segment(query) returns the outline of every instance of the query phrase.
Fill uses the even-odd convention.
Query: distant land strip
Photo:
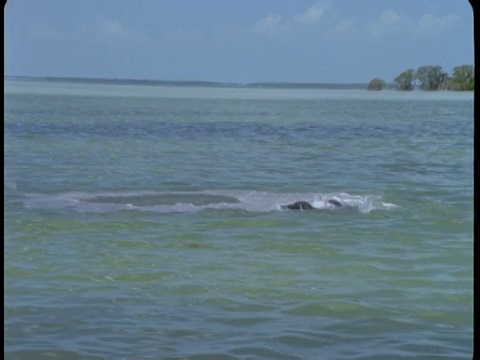
[[[229,83],[208,81],[186,80],[153,80],[131,79],[94,78],[66,77],[41,77],[19,76],[4,76],[4,80],[27,81],[37,81],[60,82],[90,84],[133,85],[164,86],[206,87],[235,88],[273,88],[296,89],[365,89],[368,83],[312,83],[290,82],[272,82],[236,83]]]

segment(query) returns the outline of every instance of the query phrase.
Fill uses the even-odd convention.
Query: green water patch
[[[203,245],[198,243],[193,243],[189,242],[191,243],[185,243],[180,245],[180,247],[190,249],[198,249],[203,247]]]
[[[22,267],[9,265],[5,265],[4,268],[4,275],[6,280],[4,281],[9,282],[10,282],[14,280],[15,279],[23,279],[31,277],[32,273],[32,269],[28,269],[23,265]]]
[[[188,204],[192,204],[198,206],[222,203],[239,203],[239,200],[233,197],[220,195],[192,194],[171,193],[169,194],[160,194],[154,195],[150,194],[144,195],[123,196],[119,195],[111,196],[97,196],[91,199],[87,200],[88,202],[97,203],[130,204],[136,206],[174,205],[179,203]]]
[[[99,360],[106,359],[102,356],[90,355],[84,352],[77,352],[60,349],[46,349],[40,348],[36,349],[35,348],[27,350],[9,350],[4,353],[6,359],[13,360],[23,360],[27,359],[46,360],[58,359],[67,360]]]
[[[186,357],[174,357],[170,359],[179,359],[200,360],[238,360],[238,358],[234,356],[226,354],[220,353],[206,353],[202,354],[197,354]]]
[[[311,256],[320,258],[322,257],[326,257],[339,259],[342,255],[342,252],[331,247],[322,245],[316,242],[317,240],[309,242],[300,242],[292,241],[291,242],[289,238],[288,241],[277,241],[273,243],[269,243],[269,247],[270,251],[277,252],[281,254],[300,255]],[[321,242],[321,238],[318,242]]]
[[[320,340],[318,335],[312,334],[303,334],[299,335],[295,334],[290,334],[286,335],[280,336],[275,339],[275,341],[288,346],[295,348],[303,349],[308,348],[317,348],[322,345],[328,345],[326,344],[322,344],[322,340],[323,341],[328,342],[323,335]]]
[[[239,327],[252,326],[263,324],[266,324],[270,322],[275,319],[275,317],[269,316],[262,316],[254,317],[250,316],[234,317],[217,316],[215,317],[211,317],[207,320],[218,323],[231,326],[235,328]]]
[[[464,326],[469,323],[473,326],[473,313],[472,309],[465,309],[468,311],[458,311],[458,309],[438,309],[432,308],[428,309],[422,308],[424,309],[416,309],[411,311],[410,316],[414,318],[418,321],[424,323],[431,324],[432,327],[446,327],[455,328],[459,327]]]
[[[296,360],[300,359],[298,356],[285,354],[283,352],[274,350],[272,348],[265,346],[241,346],[243,347],[234,348],[231,352],[239,355],[243,359],[265,359],[288,360]],[[239,359],[236,356],[235,359]]]
[[[113,275],[108,278],[112,281],[127,282],[127,283],[134,282],[152,282],[168,280],[179,276],[167,271],[162,272],[139,272],[123,274],[117,274]]]
[[[285,227],[292,224],[289,219],[282,219],[266,217],[259,217],[257,214],[253,215],[244,214],[243,215],[233,214],[237,216],[232,216],[232,214],[222,214],[198,226],[203,230],[211,231],[212,230],[236,229],[241,228],[249,230],[250,229],[276,229]]]
[[[129,250],[142,249],[149,249],[154,250],[159,248],[159,244],[156,242],[148,240],[149,241],[138,239],[126,239],[124,240],[115,240],[111,241],[110,246],[116,248]]]
[[[140,232],[153,227],[158,228],[159,224],[143,220],[138,220],[129,218],[118,221],[105,218],[88,218],[82,215],[73,217],[65,215],[60,215],[56,214],[56,216],[39,216],[34,218],[23,220],[19,220],[10,226],[9,233],[14,234],[21,234],[23,240],[35,240],[47,238],[52,238],[58,235],[65,235],[69,238],[79,235],[84,236],[89,235],[102,237],[106,234],[110,235],[115,234]]]
[[[203,301],[203,304],[208,307],[221,310],[226,312],[241,313],[266,313],[272,311],[276,309],[275,305],[271,303],[267,304],[256,302],[248,302],[230,299],[225,297],[209,297]],[[224,296],[227,294],[223,294]]]
[[[294,306],[287,310],[282,311],[286,314],[297,316],[316,316],[340,318],[347,318],[358,317],[371,316],[376,314],[376,309],[371,308],[352,301],[326,300],[319,299],[317,302],[308,302],[304,304]]]
[[[371,313],[366,316],[359,316],[351,318],[345,318],[327,327],[327,330],[333,333],[341,333],[347,336],[355,336],[362,332],[377,337],[383,334],[389,334],[390,336],[396,333],[403,332],[411,332],[420,331],[428,327],[409,315],[402,314],[398,315],[394,313],[376,311],[376,313]],[[382,317],[378,315],[382,313]]]

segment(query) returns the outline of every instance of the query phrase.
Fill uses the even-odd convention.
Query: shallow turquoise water
[[[8,359],[78,358],[249,359],[471,358],[473,340],[473,94],[380,91],[196,88],[9,82],[5,84],[5,202],[5,354]],[[282,211],[281,205],[298,200],[312,201],[319,211]],[[344,205],[334,209],[324,203],[331,197]]]

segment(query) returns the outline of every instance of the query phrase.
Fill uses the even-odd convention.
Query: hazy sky
[[[441,65],[449,74],[455,65],[473,64],[473,14],[468,0],[174,0],[8,0],[4,13],[5,23],[5,75],[94,77],[139,79],[204,80],[241,83],[266,81],[307,82],[367,82],[374,77],[382,77],[388,82],[408,67],[415,69],[422,65]]]

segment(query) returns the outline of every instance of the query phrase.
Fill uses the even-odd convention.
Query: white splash
[[[241,190],[206,190],[204,191],[184,191],[172,192],[138,191],[100,192],[93,193],[79,192],[68,192],[56,194],[27,194],[23,202],[24,206],[29,209],[70,210],[88,213],[100,213],[120,211],[139,211],[163,213],[185,213],[206,210],[240,210],[254,212],[284,211],[283,206],[298,201],[308,201],[315,209],[332,211],[355,210],[365,214],[377,210],[390,210],[396,208],[395,204],[381,201],[381,197],[372,195],[351,195],[347,193],[281,193]],[[342,206],[337,206],[327,201],[331,199],[338,201]],[[142,204],[142,199],[152,201],[153,198],[155,203]],[[219,196],[226,198],[219,200]]]

